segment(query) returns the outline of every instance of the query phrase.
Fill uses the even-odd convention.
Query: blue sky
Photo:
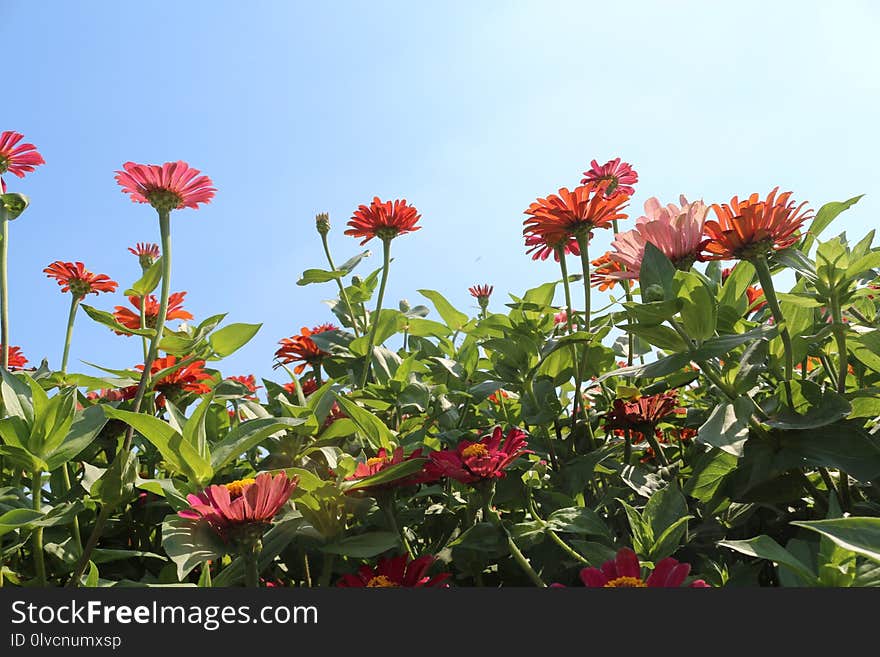
[[[636,217],[650,195],[670,203],[681,193],[713,203],[779,185],[818,208],[822,203],[868,193],[835,227],[859,234],[874,226],[880,207],[876,193],[880,133],[877,128],[880,9],[872,2],[525,2],[351,2],[226,1],[154,2],[3,0],[0,4],[0,41],[6,46],[1,129],[23,132],[48,162],[23,181],[9,177],[10,190],[29,194],[33,206],[11,226],[10,253],[12,339],[35,364],[44,356],[58,367],[69,300],[40,271],[53,260],[78,260],[128,286],[140,274],[136,259],[125,250],[137,241],[158,241],[156,214],[121,195],[112,175],[127,160],[152,164],[181,158],[213,178],[219,191],[211,206],[174,213],[174,290],[188,290],[187,308],[199,318],[227,310],[230,321],[265,322],[256,339],[221,366],[225,373],[271,376],[272,355],[278,339],[332,318],[322,300],[333,295],[335,286],[295,286],[302,269],[325,266],[313,219],[317,211],[331,213],[331,244],[338,263],[360,249],[342,230],[353,209],[374,197],[405,197],[422,212],[422,230],[396,240],[388,300],[419,302],[418,288],[439,289],[462,310],[477,312],[466,289],[475,282],[495,284],[494,304],[559,275],[553,262],[534,263],[524,255],[521,238],[522,212],[534,198],[577,183],[589,160],[619,157],[634,164],[641,177],[630,211]],[[74,337],[70,369],[96,373],[78,360],[129,368],[141,358],[139,342],[112,334],[80,314]],[[120,294],[88,298],[105,310],[125,301]],[[592,251],[603,252],[610,236],[598,235]]]

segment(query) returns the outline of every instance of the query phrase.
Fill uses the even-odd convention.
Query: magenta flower
[[[525,245],[529,247],[526,251],[527,254],[531,255],[533,260],[545,260],[552,254],[557,262],[559,261],[559,256],[554,247],[546,242],[539,234],[530,234],[525,236]],[[571,236],[567,241],[563,249],[564,253],[579,256],[580,252],[576,237]]]
[[[496,426],[492,433],[476,442],[461,440],[455,449],[434,452],[429,455],[431,460],[425,471],[438,477],[448,477],[467,484],[501,478],[505,476],[505,471],[515,459],[524,454],[532,452],[523,448],[527,447],[526,433],[517,428],[511,428],[504,438],[501,426]]]
[[[0,193],[6,193],[6,186],[2,179],[2,175],[8,172],[20,178],[24,178],[25,174],[34,171],[36,166],[46,163],[33,144],[29,143],[18,144],[24,138],[22,134],[12,131],[3,131],[0,135]]]
[[[581,184],[598,181],[607,181],[605,196],[609,198],[618,194],[633,195],[635,191],[633,185],[638,182],[638,174],[629,163],[622,162],[620,158],[616,158],[600,166],[596,160],[592,160],[590,169],[584,172]]]
[[[130,162],[123,164],[124,171],[117,171],[115,177],[123,192],[129,194],[133,202],[142,203],[149,203],[158,209],[168,210],[187,208],[197,209],[199,204],[209,203],[214,196],[216,191],[210,178],[200,174],[199,170],[190,167],[186,162],[178,161],[157,165],[147,165]]]
[[[586,587],[619,588],[636,588],[653,587],[676,588],[682,585],[690,572],[691,566],[668,557],[659,561],[647,579],[642,578],[640,563],[636,554],[630,548],[621,548],[614,559],[606,562],[599,569],[591,567],[582,569],[578,575]],[[707,583],[702,579],[691,582],[688,586],[692,588],[710,588]]]

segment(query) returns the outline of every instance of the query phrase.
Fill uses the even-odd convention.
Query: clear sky
[[[296,287],[301,270],[325,265],[312,217],[319,210],[331,213],[331,244],[338,263],[360,248],[341,232],[355,207],[373,198],[405,197],[422,212],[422,231],[396,239],[388,299],[419,302],[418,288],[440,289],[460,309],[477,312],[466,288],[475,283],[495,284],[494,308],[525,289],[559,276],[555,263],[532,263],[521,244],[522,212],[534,198],[577,183],[590,160],[620,157],[634,164],[641,178],[630,209],[636,217],[650,195],[670,203],[681,193],[713,203],[779,185],[814,205],[868,193],[834,228],[862,234],[880,215],[877,189],[880,89],[880,5],[872,2],[554,2],[550,1],[380,2],[207,1],[157,2],[0,0],[0,42],[4,43],[2,130],[17,130],[38,146],[48,163],[22,181],[8,175],[10,190],[30,194],[33,206],[11,226],[10,255],[12,342],[36,364],[45,355],[58,368],[69,301],[40,270],[55,259],[76,260],[129,286],[140,274],[136,259],[125,250],[137,241],[159,241],[155,212],[126,199],[112,177],[123,162],[159,163],[182,158],[211,177],[219,190],[212,205],[173,214],[174,290],[188,290],[187,308],[199,318],[228,310],[230,321],[265,322],[256,339],[221,366],[225,374],[271,375],[272,356],[279,338],[333,318],[321,300],[333,296],[335,285]],[[129,368],[140,360],[139,341],[114,335],[82,314],[76,327],[70,369],[93,373],[80,359]],[[109,310],[125,299],[107,293],[88,302]],[[593,252],[604,251],[610,238],[599,234]],[[380,265],[377,248],[369,265]]]

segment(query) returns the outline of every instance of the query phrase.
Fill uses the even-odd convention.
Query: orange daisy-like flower
[[[205,360],[197,360],[164,376],[155,383],[153,388],[161,394],[156,403],[163,407],[165,398],[173,398],[185,392],[191,392],[199,395],[210,392],[211,388],[204,381],[212,379],[211,375],[203,370]],[[151,376],[155,377],[160,372],[168,368],[174,367],[178,362],[177,358],[173,355],[169,355],[163,358],[158,358],[153,361],[151,368]],[[136,365],[136,369],[143,371],[144,365]]]
[[[256,396],[255,394],[257,389],[263,387],[256,384],[256,380],[254,374],[244,375],[226,377],[228,380],[234,381],[244,386],[252,394],[245,397],[245,399],[255,400]]]
[[[138,311],[135,312],[124,306],[115,306],[113,315],[116,321],[130,329],[135,330],[140,328],[141,297],[129,296],[129,302]],[[193,315],[182,308],[186,291],[170,293],[166,320],[180,320],[184,321],[193,319]],[[155,295],[149,295],[145,298],[144,309],[145,324],[147,328],[155,328],[159,313],[160,304]],[[116,334],[123,335],[118,330]]]
[[[274,367],[278,367],[282,364],[298,363],[294,369],[295,374],[299,374],[305,369],[306,365],[318,366],[328,353],[320,349],[311,338],[312,335],[338,329],[333,324],[324,324],[310,329],[303,327],[300,334],[288,338],[284,338],[279,342],[280,346],[275,355],[279,362]]]
[[[620,282],[619,274],[623,271],[621,265],[611,258],[610,252],[607,252],[590,263],[596,268],[590,273],[591,286],[596,287],[601,291],[605,291],[612,288],[615,284]],[[632,282],[628,281],[631,286]]]
[[[133,202],[150,204],[159,211],[169,211],[175,209],[189,208],[198,209],[199,204],[210,203],[216,192],[211,179],[182,161],[167,162],[162,165],[145,165],[127,161],[123,166],[124,171],[117,171],[115,178],[125,194],[129,194]]]
[[[766,254],[773,250],[785,249],[796,243],[800,236],[800,229],[805,221],[813,216],[806,202],[796,205],[794,201],[790,201],[791,192],[785,192],[776,197],[779,187],[775,187],[762,202],[756,192],[743,201],[734,196],[729,204],[715,204],[711,207],[718,219],[705,222],[704,230],[707,238],[702,259],[707,260],[734,259],[746,260]]]
[[[594,228],[609,228],[614,220],[626,218],[622,211],[630,197],[621,193],[607,199],[605,195],[606,185],[600,181],[594,181],[577,187],[571,191],[562,187],[557,194],[552,194],[545,198],[539,198],[523,213],[529,216],[524,222],[523,232],[526,237],[537,236],[536,242],[553,249],[570,244],[571,238],[591,232]]]
[[[114,292],[119,285],[105,274],[94,274],[86,270],[83,262],[72,262],[55,261],[43,270],[49,278],[55,278],[61,288],[62,293],[70,291],[77,299],[83,299],[87,293]]]
[[[390,240],[400,235],[421,229],[416,224],[421,216],[415,207],[408,205],[406,199],[383,202],[379,197],[375,197],[370,205],[360,205],[347,224],[350,228],[344,232],[344,234],[363,239],[361,245],[365,244],[374,237],[378,237],[383,240]]]
[[[10,371],[14,371],[22,369],[26,366],[29,361],[21,352],[20,346],[10,346],[8,349],[8,368]],[[2,353],[2,349],[5,349],[4,345],[0,344],[0,353]]]

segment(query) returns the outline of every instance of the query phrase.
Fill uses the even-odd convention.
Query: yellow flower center
[[[640,578],[624,576],[625,577],[619,577],[609,581],[603,586],[606,588],[615,588],[619,587],[624,588],[640,588],[647,587],[647,584]]]
[[[225,486],[229,492],[231,497],[239,497],[247,487],[255,483],[255,479],[251,478],[246,478],[244,479],[238,480],[225,484]]]
[[[385,588],[390,587],[399,587],[400,585],[394,582],[386,576],[382,575],[377,575],[367,582],[366,587],[381,587]]]
[[[465,448],[462,452],[462,456],[466,458],[477,457],[483,457],[488,455],[488,450],[485,445],[479,443],[475,443]]]
[[[382,464],[387,462],[388,460],[387,458],[379,457],[374,457],[367,459],[366,464],[369,467],[373,467],[373,466]]]

